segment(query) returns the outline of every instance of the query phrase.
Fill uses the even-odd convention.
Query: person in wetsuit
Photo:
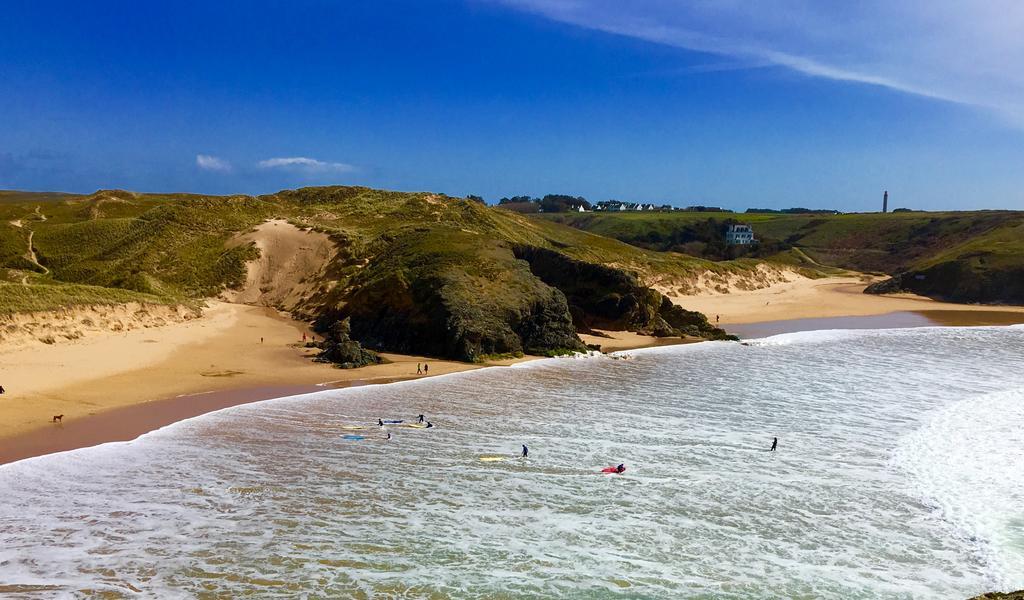
[[[523,445],[522,446],[522,455],[520,455],[524,458],[528,457],[528,448],[525,444]]]
[[[778,438],[774,436],[773,441],[773,442],[770,449],[772,452],[776,451],[778,442]]]
[[[624,464],[619,464],[616,468],[616,473],[622,474],[625,470],[625,468]]]
[[[427,428],[431,428],[434,427],[432,423],[428,421],[427,420],[426,426]]]
[[[383,421],[379,417],[378,421],[378,425],[381,427],[385,426],[384,425]]]
[[[424,423],[425,418],[423,414],[419,414],[421,415],[418,415],[418,423]]]

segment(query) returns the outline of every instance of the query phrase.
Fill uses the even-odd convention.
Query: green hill
[[[938,298],[964,302],[1024,304],[1024,211],[976,211],[972,212],[921,212],[875,213],[837,215],[754,213],[749,214],[672,212],[668,213],[567,213],[533,217],[610,237],[641,247],[663,250],[699,250],[703,240],[694,241],[694,232],[706,231],[709,220],[719,223],[731,219],[750,224],[773,258],[783,261],[782,251],[792,257],[802,254],[815,263],[839,268],[893,275],[892,280],[868,289],[873,292],[911,291]]]
[[[677,254],[651,251],[551,222],[532,219],[467,200],[428,193],[406,193],[340,186],[290,190],[258,197],[136,193],[114,190],[87,195],[0,203],[0,291],[0,313],[26,310],[25,296],[38,298],[31,309],[95,303],[106,298],[173,303],[212,297],[246,282],[246,263],[260,254],[252,244],[232,242],[268,219],[278,219],[328,235],[338,251],[316,281],[303,281],[303,295],[293,311],[316,322],[321,331],[329,331],[335,323],[349,318],[352,337],[372,348],[475,360],[490,354],[561,351],[583,348],[576,332],[595,324],[669,335],[724,336],[699,314],[678,310],[648,286],[653,281],[682,281],[704,271],[745,272],[753,263],[714,263]],[[579,294],[581,282],[568,276],[591,278],[587,296]]]

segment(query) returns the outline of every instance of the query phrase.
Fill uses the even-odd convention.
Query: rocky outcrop
[[[584,332],[596,329],[627,330],[660,337],[687,335],[715,339],[732,339],[725,331],[712,326],[702,313],[686,310],[674,304],[655,290],[642,285],[635,276],[624,271],[606,266],[579,261],[552,250],[528,246],[516,246],[514,250],[517,257],[528,262],[531,271],[545,283],[561,291],[568,301],[575,326]]]
[[[462,254],[450,237],[444,245],[427,231],[397,238],[384,255],[372,263],[351,282],[343,298],[317,320],[317,329],[326,330],[338,319],[351,319],[351,335],[369,348],[474,361],[491,354],[522,353],[545,354],[562,351],[584,351],[585,347],[576,333],[565,296],[530,273],[526,265],[516,260],[508,248],[497,242],[492,243],[485,263]]]
[[[1012,304],[1024,304],[1024,267],[999,269],[979,268],[967,261],[957,261],[942,263],[923,270],[903,272],[889,279],[869,286],[864,293],[881,294],[908,292],[953,302],[968,303]]]
[[[356,368],[383,362],[381,358],[377,353],[364,349],[359,342],[351,339],[350,335],[351,329],[349,320],[346,318],[335,322],[329,329],[323,342],[320,343],[321,351],[315,360],[319,362],[330,362],[341,368]]]
[[[1024,590],[1018,590],[1020,591],[1008,592],[992,592],[984,594],[972,598],[969,600],[1024,600]]]

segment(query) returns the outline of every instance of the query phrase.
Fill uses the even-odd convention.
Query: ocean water
[[[170,426],[136,440],[33,459],[0,467],[0,591],[12,597],[117,597],[680,598],[962,598],[988,590],[1024,588],[1024,327],[811,332],[776,336],[746,344],[718,342],[628,352],[629,359],[602,357],[551,360],[398,384],[338,390],[241,406]],[[377,418],[411,419],[423,412],[437,427],[424,431],[391,426],[391,442],[380,429],[342,430],[343,425],[375,423]],[[600,475],[600,468],[621,463],[628,468],[623,475]],[[514,458],[523,443],[531,448],[528,460]],[[506,461],[481,462],[481,456],[506,456]],[[778,452],[766,451],[777,435]]]

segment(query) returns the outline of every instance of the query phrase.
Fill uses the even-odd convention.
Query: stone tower
[[[885,191],[883,197],[883,213],[887,213],[888,197],[888,193],[889,192]]]

